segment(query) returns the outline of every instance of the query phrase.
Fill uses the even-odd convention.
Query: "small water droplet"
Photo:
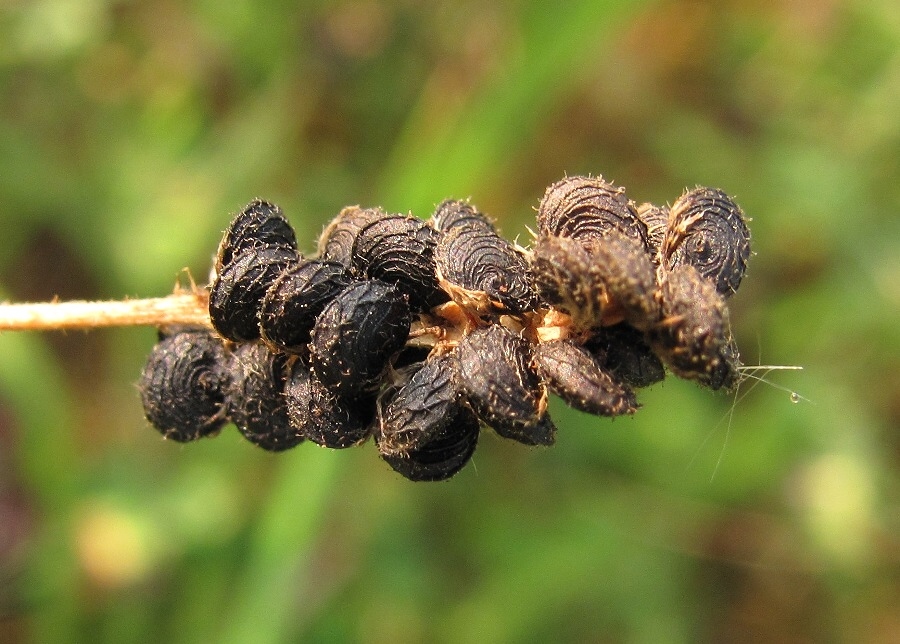
[[[800,402],[801,398],[801,396],[796,392],[791,392],[790,394],[790,398],[791,402],[796,404]]]

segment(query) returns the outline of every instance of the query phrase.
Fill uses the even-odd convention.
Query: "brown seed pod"
[[[301,259],[296,251],[282,246],[261,246],[235,256],[216,276],[211,287],[209,302],[210,319],[217,332],[224,338],[238,342],[256,339],[260,334],[258,317],[262,301],[271,285],[286,268]]]
[[[539,206],[537,221],[541,234],[574,238],[583,243],[590,243],[605,239],[611,230],[617,230],[625,236],[633,238],[649,250],[646,226],[638,217],[623,188],[617,187],[601,178],[577,176],[567,178],[555,183],[548,188]]]
[[[287,358],[285,354],[272,352],[265,345],[258,343],[246,343],[236,348],[232,354],[230,383],[227,390],[228,415],[243,436],[261,448],[275,452],[291,448],[304,441],[304,436],[291,425],[284,393],[287,380],[286,366]]]
[[[618,381],[584,348],[569,341],[562,340],[539,344],[534,349],[534,363],[536,371],[552,392],[556,394],[571,407],[591,414],[603,416],[615,416],[634,413],[638,407],[633,391],[626,385]]]
[[[182,330],[167,336],[154,346],[143,370],[139,385],[143,406],[147,420],[166,438],[179,442],[188,442],[217,432],[226,422],[225,393],[227,378],[227,357],[221,340],[205,330]]]
[[[414,449],[402,454],[387,454],[382,451],[381,456],[395,471],[411,481],[446,481],[457,473],[468,463],[475,451],[480,430],[480,423],[472,411],[463,406],[456,406],[456,415],[429,439]]]
[[[349,268],[353,252],[353,246],[359,232],[365,225],[389,216],[379,208],[368,208],[364,209],[357,206],[351,206],[343,209],[322,232],[318,241],[318,255],[320,259],[337,262]]]
[[[662,362],[647,344],[643,334],[625,322],[602,329],[585,343],[585,347],[614,377],[633,387],[647,387],[666,378]]]
[[[638,329],[645,330],[657,322],[660,315],[659,306],[655,296],[657,285],[653,267],[649,258],[639,241],[623,235],[617,230],[610,230],[605,240],[590,245],[591,264],[588,275],[602,289],[604,301],[604,324],[614,324],[620,316]]]
[[[636,211],[639,219],[643,222],[647,229],[647,235],[650,257],[654,265],[658,265],[660,261],[660,249],[668,226],[669,210],[667,207],[660,207],[650,203],[643,203],[637,207]]]
[[[454,353],[457,364],[455,374],[464,393],[478,416],[500,435],[530,445],[552,445],[555,440],[555,428],[547,413],[547,393],[531,366],[532,357],[529,343],[501,325],[495,325],[471,332],[461,340]]]
[[[272,346],[289,353],[305,354],[316,318],[328,303],[332,300],[350,284],[343,265],[336,262],[309,260],[293,264],[283,271],[268,290],[261,306],[259,317],[259,324],[263,340]]]
[[[310,350],[310,363],[318,378],[336,394],[346,399],[377,390],[390,358],[401,350],[406,341],[411,323],[411,315],[405,299],[396,288],[375,280],[354,283],[343,291],[325,307],[317,318],[311,335]]]
[[[476,209],[473,205],[466,201],[449,199],[438,205],[429,223],[439,232],[447,232],[458,225],[473,225],[497,233],[495,226],[485,215]]]
[[[696,381],[712,389],[731,388],[737,380],[739,361],[730,331],[727,306],[722,295],[717,292],[713,283],[701,276],[697,269],[690,265],[682,265],[666,273],[660,289],[663,317],[661,322],[647,334],[655,351],[677,376]]]
[[[718,292],[727,298],[737,290],[742,280],[750,253],[750,235],[744,215],[739,206],[721,190],[699,187],[682,195],[672,206],[666,234],[661,249],[662,264],[669,271],[681,265],[693,265],[703,277],[712,281]]]
[[[532,250],[530,273],[532,281],[543,302],[570,315],[576,327],[584,329],[599,326],[602,320],[603,304],[602,292],[598,283],[590,277],[593,265],[590,253],[582,244],[570,238],[542,235],[536,242]]]
[[[385,396],[378,403],[378,426],[376,430],[376,438],[380,452],[388,456],[405,454],[420,447],[434,438],[452,421],[457,418],[462,393],[453,377],[453,371],[456,365],[450,354],[432,356],[426,360],[392,396]]]
[[[390,215],[364,225],[359,231],[354,242],[350,266],[351,272],[355,277],[376,279],[395,286],[409,298],[410,307],[417,312],[423,312],[449,299],[439,287],[435,273],[434,252],[438,234],[432,227],[416,217],[399,215]]]
[[[327,386],[320,382],[303,361],[297,360],[294,364],[284,393],[290,421],[295,430],[314,443],[328,448],[339,449],[350,447],[365,441],[371,432],[374,415],[374,401],[370,398],[348,402],[334,395]]]
[[[232,221],[223,236],[217,254],[216,269],[218,273],[237,256],[261,246],[278,246],[297,251],[296,234],[278,206],[262,200],[256,199],[248,204]]]
[[[625,319],[640,328],[648,328],[659,319],[659,308],[655,296],[657,286],[652,265],[638,242],[622,235],[616,230],[610,230],[602,242],[583,244],[569,238],[544,235],[538,239],[532,253],[531,268],[533,283],[545,302],[569,314],[577,328],[590,328],[617,323]]]
[[[524,258],[510,243],[486,226],[460,221],[447,232],[442,234],[435,251],[435,259],[438,281],[443,289],[463,308],[470,309],[479,314],[507,312],[520,314],[533,308],[536,303],[536,295],[529,280],[528,265]]]

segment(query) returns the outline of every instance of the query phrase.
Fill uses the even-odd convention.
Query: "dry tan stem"
[[[78,301],[0,304],[0,330],[40,330],[87,329],[116,326],[144,325],[155,326],[180,325],[195,325],[211,327],[208,311],[208,297],[205,291],[199,289],[188,291],[178,291],[168,297],[115,301]]]

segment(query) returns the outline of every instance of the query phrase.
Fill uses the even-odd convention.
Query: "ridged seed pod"
[[[712,281],[718,292],[727,298],[737,290],[742,280],[750,253],[750,235],[743,212],[733,200],[720,190],[702,187],[698,187],[682,195],[673,205],[670,213],[667,232],[662,245],[661,253],[663,266],[670,271],[679,266],[686,265],[694,266],[703,277]]]
[[[286,366],[287,358],[285,354],[272,352],[265,345],[258,343],[246,343],[236,348],[232,354],[230,383],[227,390],[228,416],[246,439],[265,450],[276,452],[291,448],[304,441],[304,435],[293,428],[288,415],[287,403],[284,393],[287,380]]]
[[[290,422],[296,431],[318,445],[334,449],[341,449],[354,446],[366,440],[371,432],[374,416],[374,402],[369,399],[347,402],[336,396],[327,386],[320,382],[305,364],[299,360],[294,363],[285,392]]]
[[[466,201],[449,199],[438,205],[430,220],[431,225],[439,232],[447,232],[458,225],[473,225],[497,233],[496,227],[485,215],[476,209],[473,205]]]
[[[617,380],[606,370],[582,347],[571,342],[563,340],[539,344],[534,348],[534,362],[536,371],[551,391],[557,395],[571,407],[591,414],[603,416],[616,416],[634,413],[638,406],[633,392],[625,385]]]
[[[296,354],[305,354],[316,318],[330,301],[350,285],[344,265],[336,262],[310,260],[296,263],[284,270],[268,290],[261,306],[259,322],[262,337],[265,342],[283,351]]]
[[[448,480],[456,474],[468,463],[475,451],[480,431],[480,424],[476,416],[466,407],[458,406],[456,415],[435,434],[431,438],[414,449],[402,454],[381,454],[383,459],[397,472],[409,480],[417,482],[424,481],[434,482]]]
[[[234,257],[250,251],[261,246],[278,246],[296,251],[297,247],[295,232],[278,206],[262,200],[256,199],[248,204],[232,221],[224,234],[217,253],[216,269],[218,273],[225,266],[231,263]]]
[[[435,437],[452,421],[457,417],[462,394],[453,375],[456,364],[452,357],[448,354],[430,357],[393,396],[379,402],[376,436],[380,452],[384,455],[401,455],[417,449]]]
[[[638,241],[649,249],[646,226],[641,221],[631,203],[626,196],[623,188],[616,187],[601,177],[589,177],[578,176],[567,178],[555,183],[548,188],[539,206],[537,221],[540,233],[574,238],[585,244],[605,239],[612,229]]]
[[[366,225],[389,215],[379,208],[368,208],[364,209],[357,206],[351,206],[343,209],[339,214],[323,231],[318,241],[318,253],[319,259],[337,262],[350,267],[354,243],[359,232]]]
[[[222,337],[237,342],[253,340],[260,336],[259,313],[263,299],[270,287],[285,269],[301,259],[296,251],[282,246],[261,246],[235,256],[216,276],[211,287],[209,301],[209,312],[213,326]]]
[[[454,353],[457,364],[455,372],[461,387],[477,415],[500,435],[530,445],[552,445],[555,440],[555,428],[546,412],[547,394],[531,365],[532,357],[529,343],[499,324],[471,332],[461,340]]]
[[[184,330],[164,338],[154,346],[143,370],[139,385],[144,411],[147,419],[165,438],[180,442],[188,442],[214,433],[226,423],[225,392],[227,380],[227,356],[221,340],[205,330]]]
[[[506,311],[516,314],[532,309],[536,303],[536,295],[529,280],[528,265],[523,256],[506,240],[484,225],[459,222],[441,236],[434,253],[438,280],[442,288],[461,306],[481,314]]]
[[[605,327],[585,344],[585,348],[596,358],[603,367],[612,373],[616,379],[620,379],[632,387],[646,387],[663,380],[666,376],[663,364],[646,342],[642,333],[624,322],[616,325]]]
[[[399,215],[391,215],[364,225],[359,231],[354,242],[350,266],[352,274],[358,278],[376,279],[395,286],[409,298],[410,307],[417,312],[424,312],[439,304],[447,301],[448,297],[439,287],[435,273],[434,252],[438,234],[432,227],[416,217]]]
[[[317,318],[311,335],[310,350],[310,363],[319,380],[339,396],[348,399],[377,389],[390,358],[405,345],[412,319],[405,298],[395,287],[373,280],[364,282],[356,282],[343,291],[325,307]]]
[[[636,211],[639,219],[643,222],[647,229],[647,235],[650,257],[654,265],[658,265],[660,261],[660,249],[668,227],[669,209],[666,207],[660,207],[650,203],[643,203],[637,207]]]
[[[712,282],[706,279],[691,265],[682,265],[666,273],[660,291],[662,302],[663,320],[647,334],[654,349],[675,374],[683,378],[694,380],[712,389],[731,388],[736,381],[739,362],[730,331],[727,306],[722,295],[717,292]]]

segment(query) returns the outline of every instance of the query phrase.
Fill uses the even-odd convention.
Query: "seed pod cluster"
[[[219,247],[208,301],[212,330],[192,328],[166,329],[151,354],[139,383],[147,419],[166,437],[183,443],[215,434],[230,420],[248,441],[275,453],[306,442],[340,450],[372,440],[386,464],[412,481],[446,481],[470,461],[484,425],[501,437],[532,446],[553,445],[558,431],[547,410],[550,392],[585,413],[611,417],[633,414],[639,407],[635,390],[663,380],[666,370],[715,390],[735,385],[740,359],[730,332],[726,301],[740,285],[749,255],[749,233],[742,210],[723,192],[703,187],[685,192],[670,208],[631,202],[623,189],[599,177],[569,177],[549,186],[537,212],[537,239],[525,250],[501,237],[491,220],[466,201],[444,200],[428,221],[358,206],[347,207],[322,231],[315,256],[302,257],[293,230],[277,206],[256,199],[234,218]]]

